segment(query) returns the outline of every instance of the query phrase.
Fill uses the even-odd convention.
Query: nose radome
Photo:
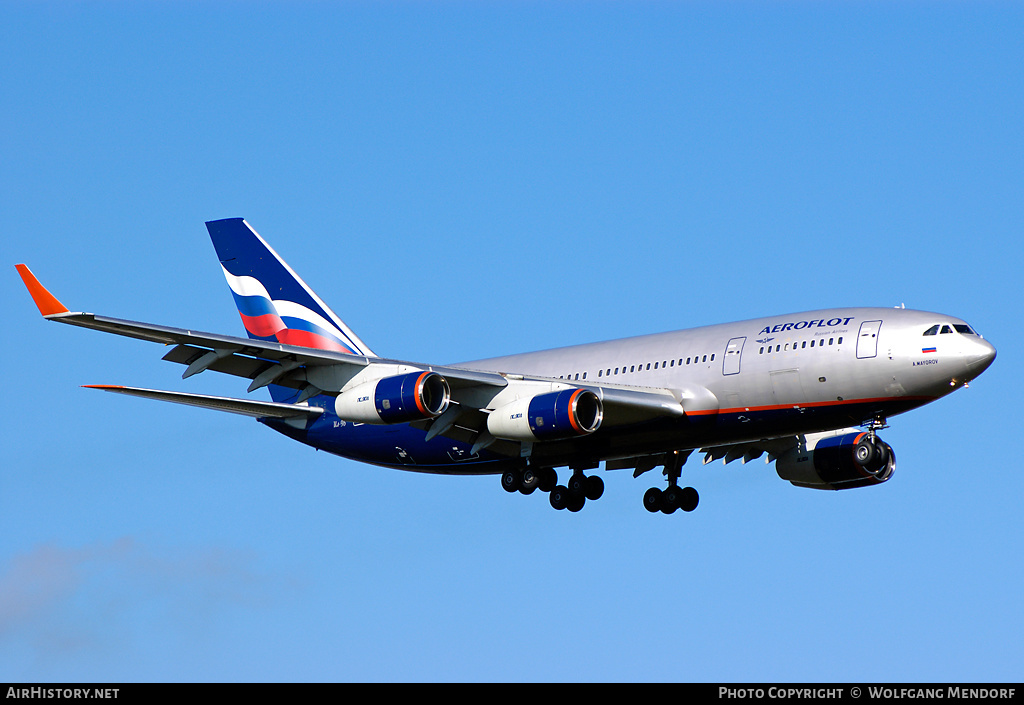
[[[966,365],[971,374],[976,377],[986,370],[992,363],[996,356],[996,349],[988,341],[982,340],[978,340],[967,353],[966,358]]]

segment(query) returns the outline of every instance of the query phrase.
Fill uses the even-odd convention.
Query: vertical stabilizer
[[[279,342],[285,344],[371,356],[376,356],[241,217],[207,222],[207,227],[244,326],[250,338]]]

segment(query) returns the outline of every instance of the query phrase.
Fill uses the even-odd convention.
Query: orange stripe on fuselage
[[[684,414],[688,416],[700,416],[722,414],[736,414],[754,412],[784,410],[789,409],[812,408],[886,402],[899,401],[934,401],[938,397],[926,396],[904,396],[900,397],[891,397],[856,399],[815,402],[743,407],[738,407],[715,410],[688,411]]]

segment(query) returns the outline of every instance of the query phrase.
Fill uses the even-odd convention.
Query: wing
[[[183,379],[208,370],[249,379],[249,393],[271,384],[297,390],[292,408],[321,393],[335,396],[366,384],[419,372],[433,372],[445,378],[452,402],[438,415],[417,421],[431,438],[439,434],[474,443],[474,450],[494,445],[494,450],[518,455],[518,445],[503,444],[488,429],[488,414],[516,400],[569,390],[584,390],[592,393],[600,402],[603,412],[601,423],[614,426],[660,417],[683,417],[686,393],[677,390],[638,388],[621,385],[582,385],[550,378],[417,363],[286,344],[277,342],[207,333],[71,311],[48,291],[24,264],[16,267],[41,314],[48,320],[157,343],[174,346],[162,359],[184,365]],[[285,410],[261,403],[249,408],[246,401],[122,387],[99,387],[104,390],[260,416],[277,416]],[[313,407],[302,407],[301,415],[307,415]]]
[[[800,438],[796,436],[782,436],[782,437],[762,439],[755,441],[703,448],[698,449],[704,456],[702,462],[706,465],[720,459],[726,464],[739,460],[744,464],[766,455],[766,463],[773,462],[788,451],[799,446]],[[659,453],[614,459],[606,461],[606,469],[634,469],[633,476],[636,477],[659,466],[668,466],[672,464],[671,454]],[[697,448],[676,450],[678,455],[677,464],[680,468]]]
[[[799,443],[799,438],[795,436],[786,436],[782,437],[699,449],[704,455],[703,464],[708,464],[717,460],[722,460],[725,465],[740,459],[744,464],[767,454],[766,462],[772,462],[789,450],[796,447]]]

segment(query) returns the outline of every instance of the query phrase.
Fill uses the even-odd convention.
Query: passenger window
[[[654,364],[654,368],[656,371],[659,367],[657,362],[655,362]]]
[[[834,339],[832,338],[830,338],[828,343],[830,346],[833,345]]]
[[[630,366],[630,371],[631,373],[634,372],[635,368],[635,366]]]
[[[647,363],[646,368],[646,370],[650,370],[651,368],[651,363]]]
[[[803,341],[801,348],[805,349],[807,346],[807,341]]]
[[[687,358],[686,359],[686,363],[687,365],[691,364],[691,358],[689,357]]]
[[[760,349],[759,354],[763,354],[764,353],[764,349],[763,345]]]
[[[704,355],[702,360],[703,362],[707,362],[707,355]]]
[[[712,360],[710,361],[714,361],[715,357],[715,354],[712,354],[710,359]]]
[[[603,371],[601,370],[599,370],[599,377],[600,379],[603,375]]]
[[[587,377],[587,373],[585,371],[583,374],[583,378],[585,381]]]
[[[839,337],[838,339],[838,343],[840,346],[843,342],[843,337]]]
[[[925,336],[932,336],[937,334],[940,327],[938,323],[927,330],[922,334]]]

